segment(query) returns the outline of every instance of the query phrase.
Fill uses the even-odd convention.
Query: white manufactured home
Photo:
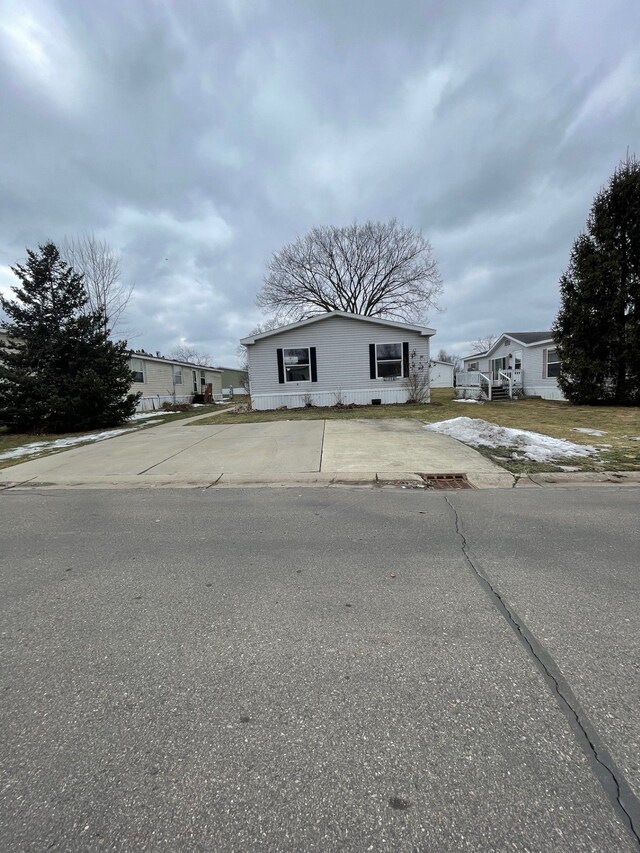
[[[433,329],[338,311],[333,311],[243,339],[241,343],[247,348],[251,399],[253,408],[260,410],[276,409],[280,407],[299,408],[307,405],[324,406],[354,403],[359,405],[405,403],[410,397],[408,380],[410,365],[424,365],[428,371],[430,337],[436,333]]]
[[[553,400],[565,400],[564,396],[558,385],[557,378],[559,374],[560,364],[551,331],[503,333],[489,350],[467,356],[463,360],[464,369],[456,374],[456,387],[459,393],[468,392],[467,396],[481,396],[491,399],[522,396],[536,396]]]
[[[138,391],[143,393],[137,404],[138,411],[147,411],[159,409],[163,403],[190,403],[200,395],[205,399],[222,400],[222,369],[197,365],[151,354],[141,350],[131,352],[130,362],[134,377],[131,388],[132,393]]]

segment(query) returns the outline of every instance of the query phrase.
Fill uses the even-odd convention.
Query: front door
[[[500,380],[499,373],[500,370],[505,370],[507,366],[507,359],[503,357],[504,358],[497,358],[491,359],[491,375],[493,380]]]

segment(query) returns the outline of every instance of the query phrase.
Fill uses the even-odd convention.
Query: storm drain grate
[[[467,479],[466,474],[420,474],[425,482],[427,488],[431,489],[444,490],[473,489],[475,488]]]

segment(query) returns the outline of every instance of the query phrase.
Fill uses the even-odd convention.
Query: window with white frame
[[[310,357],[309,348],[285,348],[283,351],[283,359],[286,382],[310,381]]]
[[[182,367],[174,364],[173,371],[173,377],[174,385],[183,385]]]
[[[202,389],[206,386],[206,382],[205,371],[201,369],[200,374],[200,383]]]
[[[130,367],[134,374],[132,382],[135,383],[144,383],[144,363],[142,359],[136,358],[130,358]]]
[[[475,361],[477,362],[472,362],[468,364],[467,370],[470,371],[479,371],[479,362]]]
[[[385,343],[383,344],[376,344],[376,372],[377,378],[388,379],[402,378],[403,374],[402,343]]]
[[[558,378],[560,371],[560,361],[557,350],[554,348],[546,349],[546,378]]]

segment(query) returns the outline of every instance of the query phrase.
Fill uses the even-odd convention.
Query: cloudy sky
[[[136,284],[127,319],[131,346],[167,353],[182,340],[211,354],[216,363],[235,363],[237,341],[263,318],[254,303],[270,254],[315,225],[395,218],[422,231],[431,242],[444,279],[443,310],[428,318],[438,332],[434,345],[463,354],[471,341],[489,332],[548,329],[557,308],[559,278],[595,193],[628,150],[640,154],[640,2],[631,0],[297,0],[0,0],[0,289],[6,292],[14,280],[8,268],[41,242],[92,231],[121,253],[124,280]]]

